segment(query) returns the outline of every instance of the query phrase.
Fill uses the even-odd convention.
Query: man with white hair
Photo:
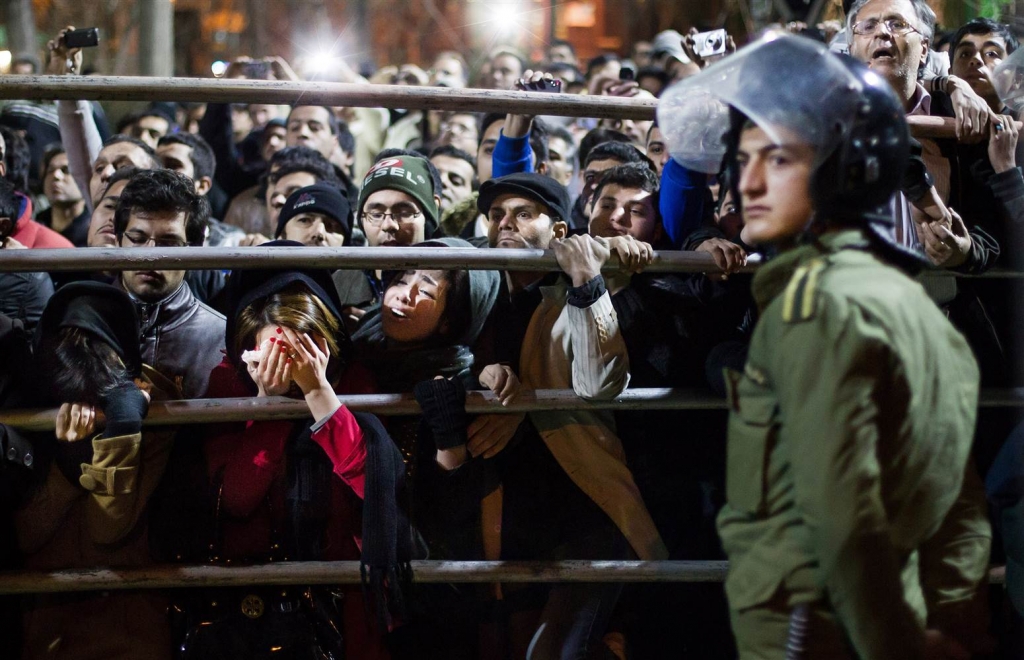
[[[851,54],[888,81],[909,116],[924,115],[955,117],[957,142],[977,142],[988,136],[990,120],[995,116],[967,82],[954,76],[940,77],[931,82],[931,92],[919,80],[919,74],[928,57],[929,45],[934,33],[935,14],[924,0],[858,0],[851,8],[847,18],[847,35]],[[975,217],[966,217],[962,223],[958,217],[930,217],[899,199],[896,205],[896,237],[906,247],[922,247],[937,266],[976,272],[985,271],[993,265],[999,253],[999,244],[989,233],[971,224]],[[962,162],[952,142],[921,139],[922,157],[935,183],[934,188],[943,203],[969,214],[973,209],[965,207],[964,175],[969,163]],[[911,199],[920,207],[921,201]]]

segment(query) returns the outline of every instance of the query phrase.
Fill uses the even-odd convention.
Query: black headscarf
[[[361,564],[364,588],[371,592],[366,602],[374,604],[379,625],[384,633],[393,619],[405,617],[402,590],[410,583],[414,533],[398,503],[404,480],[404,466],[400,453],[378,419],[370,414],[354,413],[363,435],[367,451],[365,468],[366,484],[364,495]],[[289,515],[291,545],[295,560],[318,560],[322,558],[324,534],[330,515],[332,463],[320,445],[313,441],[311,428],[315,420],[308,419],[295,423],[289,444],[286,502]],[[236,270],[230,275],[228,297],[232,314],[227,318],[226,345],[233,347],[238,315],[252,303],[279,292],[296,283],[303,284],[326,305],[341,323],[341,304],[329,271],[325,269],[302,270]],[[351,343],[343,327],[337,341],[342,355],[338,356],[346,363],[351,353]],[[294,241],[271,241],[263,246],[305,247]]]
[[[140,325],[136,309],[128,294],[110,285],[97,282],[76,282],[65,285],[50,298],[37,326],[34,346],[38,350],[43,341],[55,335],[63,328],[77,328],[90,332],[110,346],[122,361],[129,375],[136,379],[141,373]]]
[[[447,377],[456,376],[465,378],[473,364],[473,355],[470,349],[476,341],[497,298],[500,282],[498,272],[493,270],[469,270],[469,301],[457,301],[449,297],[448,306],[468,303],[469,307],[463,327],[453,329],[451,341],[412,348],[407,348],[389,343],[383,332],[381,303],[369,311],[352,339],[358,346],[359,359],[378,375],[378,384],[387,391],[409,391],[419,382],[440,375]],[[471,244],[461,238],[445,237],[430,240],[417,244],[413,247],[448,247],[473,248]],[[399,271],[385,271],[382,278],[386,286]]]
[[[338,321],[340,326],[339,335],[335,338],[339,347],[339,359],[347,363],[351,355],[351,342],[344,328],[341,311],[342,305],[328,269],[236,269],[230,273],[226,289],[227,308],[230,312],[226,320],[225,341],[231,362],[238,363],[238,356],[233,354],[238,315],[252,303],[280,292],[297,283],[302,284],[321,300]],[[306,248],[302,243],[287,240],[277,240],[262,244],[261,247],[289,247]]]

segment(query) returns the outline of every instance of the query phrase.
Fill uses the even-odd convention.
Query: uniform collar
[[[870,246],[860,229],[850,229],[825,233],[811,241],[781,253],[757,271],[752,284],[752,292],[759,309],[763,311],[785,288],[798,268],[814,258],[825,257],[846,249],[864,250]]]

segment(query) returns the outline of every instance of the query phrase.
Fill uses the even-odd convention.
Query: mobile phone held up
[[[620,72],[619,79],[625,81],[631,81],[635,79],[635,70],[632,68],[627,66],[623,66],[620,68]]]
[[[562,81],[557,79],[546,79],[546,78],[536,82],[525,82],[525,91],[556,93],[560,93],[561,91]]]
[[[79,48],[94,47],[98,45],[99,39],[98,28],[94,27],[77,29],[67,32],[64,36],[64,43],[67,48]]]
[[[707,32],[703,32],[693,35],[694,49],[695,53],[700,57],[705,58],[716,55],[721,55],[725,53],[725,48],[727,36],[725,29],[719,29]]]

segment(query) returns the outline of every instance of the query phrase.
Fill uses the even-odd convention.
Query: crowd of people
[[[845,24],[781,26],[785,36],[728,36],[723,53],[702,54],[694,35],[670,31],[582,63],[569,42],[552,41],[541,63],[500,47],[472,69],[460,52],[443,52],[428,66],[386,66],[365,78],[339,61],[329,76],[343,82],[527,90],[560,80],[560,93],[663,99],[659,122],[306,105],[153,103],[110,126],[101,103],[5,101],[0,110],[0,250],[213,246],[552,249],[559,271],[272,269],[0,273],[0,409],[58,407],[55,433],[35,433],[0,423],[0,557],[10,570],[359,560],[362,587],[293,585],[33,595],[0,599],[5,658],[396,658],[1019,658],[1024,651],[1024,429],[1009,409],[977,409],[978,387],[1018,387],[1024,374],[1017,281],[963,278],[1023,264],[1014,247],[1024,220],[1018,115],[992,74],[1020,45],[1008,25],[980,17],[941,36],[926,0],[858,0],[845,3]],[[409,561],[460,560],[730,560],[727,584],[414,584]],[[471,415],[465,411],[466,391],[487,390],[506,406],[526,389],[572,390],[585,400],[610,401],[630,388],[682,388],[725,396],[726,410],[583,410]],[[306,402],[307,419],[143,426],[152,401],[282,396]],[[710,94],[727,108],[716,142],[689,154],[687,100]],[[348,410],[339,395],[413,392],[421,414],[381,418]],[[650,273],[655,251],[703,251],[717,266],[713,274]],[[301,80],[288,62],[276,57],[232,61],[225,78]],[[69,26],[48,43],[45,72],[80,76],[83,52],[63,43]],[[949,134],[910,131],[918,115],[950,119]],[[1006,563],[1007,593],[986,590],[989,565]]]

